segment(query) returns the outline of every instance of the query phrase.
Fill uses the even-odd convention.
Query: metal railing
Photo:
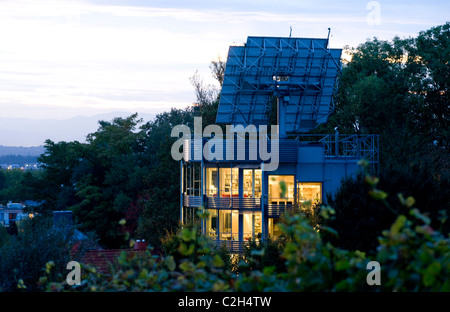
[[[261,198],[249,198],[227,197],[207,197],[207,209],[224,209],[247,210],[260,210],[261,206]]]
[[[215,244],[216,244],[217,248],[225,247],[230,253],[235,253],[242,254],[247,246],[249,246],[249,242],[247,241],[226,240],[225,240],[214,240]]]
[[[184,194],[183,197],[183,206],[188,207],[195,207],[193,208],[201,207],[202,205],[202,197],[200,196],[192,196]]]
[[[267,206],[267,217],[272,218],[278,218],[284,213],[288,210],[293,208],[294,206],[294,201],[293,199],[285,202],[286,201],[277,201],[277,199],[272,199],[274,200],[269,200],[269,202]]]
[[[370,163],[371,167],[370,169],[374,172],[378,171],[379,159],[379,135],[375,134],[342,134],[337,133],[333,134],[306,134],[290,135],[289,137],[304,143],[319,143],[324,145],[324,156],[327,158],[354,158],[359,160],[364,159]]]

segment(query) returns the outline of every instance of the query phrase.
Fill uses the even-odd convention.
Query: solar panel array
[[[328,49],[328,39],[272,37],[248,37],[246,45],[240,46],[230,46],[226,66],[216,122],[230,124],[254,125],[267,124],[276,98],[282,98],[285,104],[285,128],[287,133],[294,133],[307,132],[318,124],[326,122],[327,118],[334,108],[333,95],[336,89],[337,76],[341,68],[341,49]]]

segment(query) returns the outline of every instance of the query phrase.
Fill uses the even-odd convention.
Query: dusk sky
[[[61,119],[120,111],[156,114],[174,107],[181,108],[195,101],[195,94],[189,78],[198,70],[205,83],[214,84],[209,68],[210,61],[218,58],[226,59],[229,45],[245,43],[247,36],[289,36],[291,26],[293,37],[327,37],[327,29],[331,27],[330,47],[341,48],[347,45],[356,46],[373,37],[389,40],[396,36],[405,37],[416,36],[418,32],[449,21],[450,4],[449,0],[435,1],[344,1],[256,0],[244,1],[228,0],[166,1],[120,0],[62,1],[0,0],[0,105],[2,118]]]

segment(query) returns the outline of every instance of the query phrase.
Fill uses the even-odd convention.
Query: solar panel
[[[245,46],[230,46],[227,59],[219,106],[216,118],[216,123],[253,125],[267,124],[272,110],[271,108],[276,99],[282,100],[279,108],[286,133],[292,133],[307,132],[318,124],[326,122],[327,118],[334,108],[333,95],[336,89],[337,76],[341,68],[341,49],[328,49],[328,39],[312,38],[262,37],[248,37]]]

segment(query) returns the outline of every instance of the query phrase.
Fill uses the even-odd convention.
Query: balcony
[[[261,207],[261,198],[249,198],[227,197],[207,197],[207,209],[230,209],[244,211],[260,211]]]
[[[205,206],[209,209],[230,209],[244,211],[261,211],[261,198],[249,198],[227,197],[206,197]],[[195,208],[202,207],[202,196],[192,196],[184,194],[183,197],[183,206]]]
[[[217,248],[225,247],[230,253],[235,254],[242,254],[247,246],[249,245],[249,241],[226,240],[214,240],[215,244],[216,244]]]
[[[183,206],[197,208],[202,206],[202,196],[192,196],[184,194],[183,197]]]
[[[283,200],[272,199],[267,206],[267,217],[272,218],[278,218],[284,213],[288,210],[292,209],[294,206],[294,202],[293,200],[289,201]]]

